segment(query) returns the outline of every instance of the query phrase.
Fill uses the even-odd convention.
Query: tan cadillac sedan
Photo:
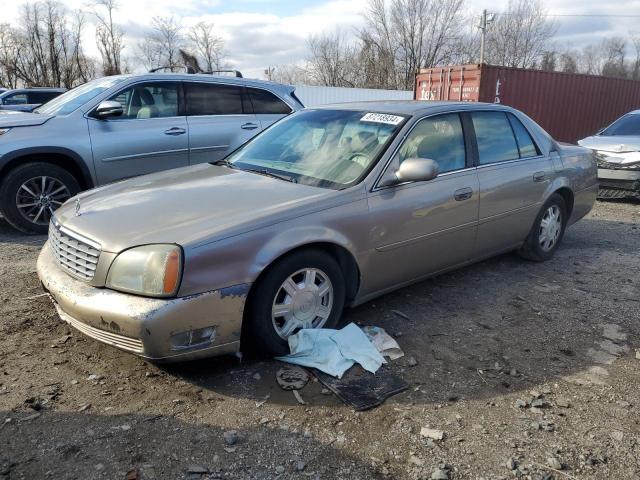
[[[192,166],[134,178],[80,194],[59,208],[51,221],[48,240],[38,259],[38,274],[63,320],[95,339],[151,360],[186,360],[238,351],[246,340],[270,353],[288,352],[287,337],[303,328],[336,327],[345,306],[353,306],[410,283],[514,249],[526,258],[539,261],[551,259],[567,227],[589,212],[597,194],[596,167],[591,150],[558,144],[525,115],[504,105],[424,102],[385,102],[335,105],[293,113],[218,163]]]

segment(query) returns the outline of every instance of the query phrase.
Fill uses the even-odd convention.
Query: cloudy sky
[[[127,39],[126,55],[132,55],[135,44],[148,28],[153,16],[174,16],[187,26],[204,20],[213,22],[224,39],[229,63],[247,76],[262,77],[265,67],[302,61],[306,53],[305,40],[309,34],[338,29],[353,31],[362,21],[361,15],[368,0],[140,0],[121,0],[116,19],[124,28]],[[559,45],[577,47],[599,41],[601,37],[616,35],[626,36],[630,33],[640,33],[640,18],[629,17],[630,13],[640,15],[640,0],[620,0],[613,2],[590,0],[542,0],[549,13],[557,15],[594,15],[579,17],[557,16],[556,21],[558,26],[557,41]],[[471,13],[479,15],[484,7],[498,13],[507,7],[508,0],[467,0],[466,9]],[[13,0],[2,5],[3,19],[15,18],[25,0]],[[89,0],[61,0],[68,8],[89,10]],[[98,56],[93,33],[87,29],[85,43],[88,53]],[[626,17],[614,17],[605,15],[622,15]]]

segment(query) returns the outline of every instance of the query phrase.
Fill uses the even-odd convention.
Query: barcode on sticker
[[[397,125],[402,122],[403,118],[402,116],[393,115],[389,114],[377,113],[367,113],[359,120],[362,121],[380,123],[388,124],[393,125]]]

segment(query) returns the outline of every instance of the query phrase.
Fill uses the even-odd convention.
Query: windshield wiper
[[[261,169],[242,169],[243,171],[250,172],[286,181],[293,183],[297,183],[296,179],[292,177],[271,172],[265,168]]]
[[[225,159],[222,159],[211,163],[214,165],[219,166],[225,166],[233,169],[237,168],[232,163]]]

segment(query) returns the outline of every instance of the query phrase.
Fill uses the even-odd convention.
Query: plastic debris
[[[276,379],[281,388],[285,390],[298,390],[303,388],[308,383],[309,375],[305,370],[299,367],[289,366],[285,366],[277,371],[276,375]]]
[[[335,377],[341,378],[344,372],[357,363],[366,370],[374,374],[386,361],[366,335],[357,325],[351,323],[341,330],[327,329],[303,329],[295,334],[290,336],[288,340],[291,354],[276,358],[285,362],[317,369]]]
[[[387,357],[391,360],[395,360],[404,356],[404,353],[395,339],[392,338],[383,328],[374,326],[365,326],[362,330],[377,349],[384,357]]]

